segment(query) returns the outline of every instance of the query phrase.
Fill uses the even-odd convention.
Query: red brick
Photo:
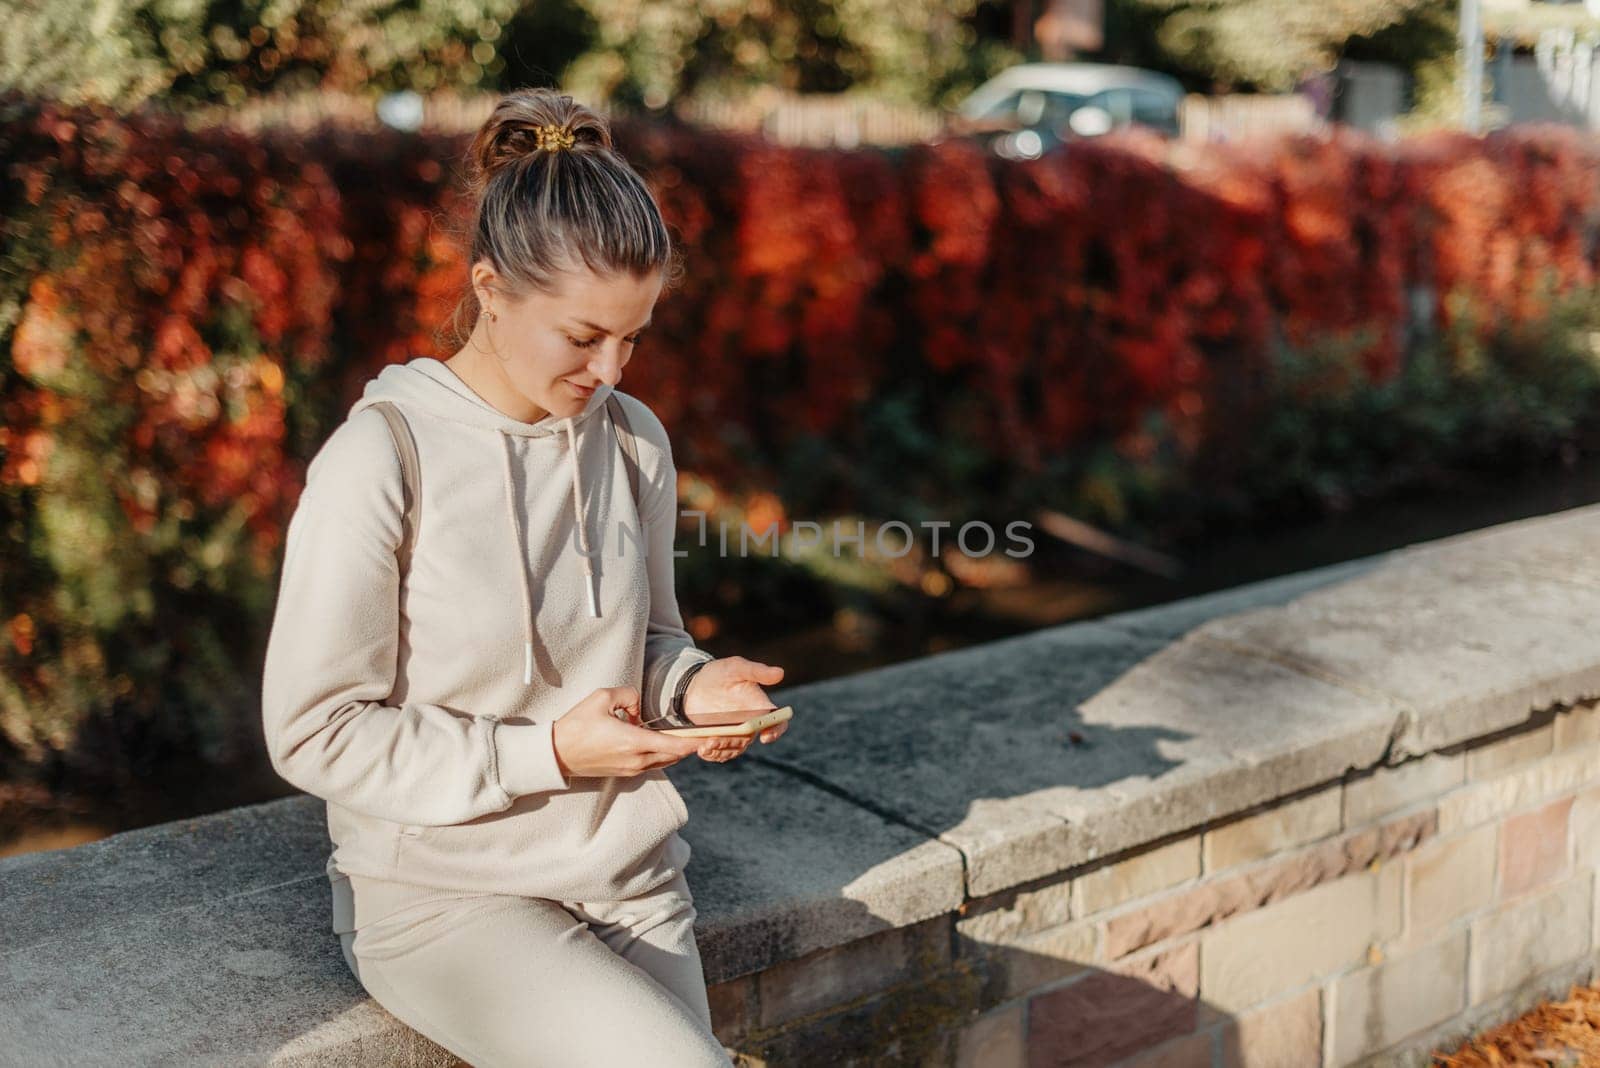
[[[1569,796],[1534,811],[1505,818],[1500,835],[1499,896],[1503,899],[1516,896],[1526,891],[1555,881],[1567,868],[1568,819],[1574,798]]]
[[[875,933],[844,945],[821,950],[797,959],[785,961],[758,973],[756,980],[760,1024],[766,1028],[860,999],[921,974],[927,974],[949,960],[951,938],[948,917],[936,917],[928,921]]]
[[[1169,1042],[1157,1049],[1120,1063],[1117,1068],[1211,1068],[1214,1063],[1214,1048],[1215,1040],[1211,1032],[1189,1035]]]
[[[1106,921],[1103,954],[1111,961],[1141,948],[1263,906],[1368,867],[1372,861],[1410,851],[1437,831],[1437,812],[1431,809],[1321,843],[1241,874],[1212,880],[1166,897],[1150,905],[1111,917]]]
[[[1025,1034],[1023,1027],[1023,1007],[1021,1003],[1014,1004],[981,1017],[963,1029],[957,1037],[956,1068],[1023,1068],[1026,1064]]]
[[[1145,954],[1119,964],[1116,970],[1098,972],[1068,986],[1035,996],[1028,1005],[1028,1068],[1100,1068],[1134,1056],[1195,1030],[1198,1004],[1198,942],[1192,940],[1181,947]]]
[[[714,1033],[724,1044],[732,1045],[745,1034],[754,1015],[753,1008],[755,982],[753,974],[710,985],[706,988],[712,1015]]]
[[[1153,987],[1191,997],[1197,996],[1199,988],[1199,939],[1192,939],[1183,944],[1125,958],[1111,965],[1108,970],[1114,973],[1143,981]]]

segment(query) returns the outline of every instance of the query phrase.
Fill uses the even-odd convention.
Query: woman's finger
[[[763,663],[742,656],[735,658],[743,670],[742,674],[745,679],[764,684],[772,684],[782,680],[785,670],[780,666]]]
[[[704,758],[709,760],[724,761],[729,760],[743,753],[750,743],[751,739],[747,736],[730,736],[708,742],[700,748],[700,755]]]

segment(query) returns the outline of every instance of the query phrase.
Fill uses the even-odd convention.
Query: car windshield
[[[980,118],[1013,118],[1022,126],[1048,125],[1053,127],[1061,125],[1073,111],[1090,99],[1085,95],[1052,90],[1024,89],[1009,94],[984,111]]]

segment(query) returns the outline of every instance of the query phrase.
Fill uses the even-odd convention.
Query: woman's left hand
[[[777,707],[761,687],[779,683],[785,674],[782,667],[762,663],[740,656],[709,660],[694,676],[684,694],[683,712],[691,718],[697,713],[747,710]],[[707,738],[699,753],[703,759],[722,762],[739,755],[750,745],[751,735],[720,738]],[[781,722],[760,732],[758,736],[764,744],[776,741],[789,725]]]

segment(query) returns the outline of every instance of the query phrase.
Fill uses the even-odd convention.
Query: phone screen
[[[718,726],[739,724],[751,719],[774,711],[775,706],[765,708],[745,710],[726,711],[698,714],[692,717],[695,726]]]

